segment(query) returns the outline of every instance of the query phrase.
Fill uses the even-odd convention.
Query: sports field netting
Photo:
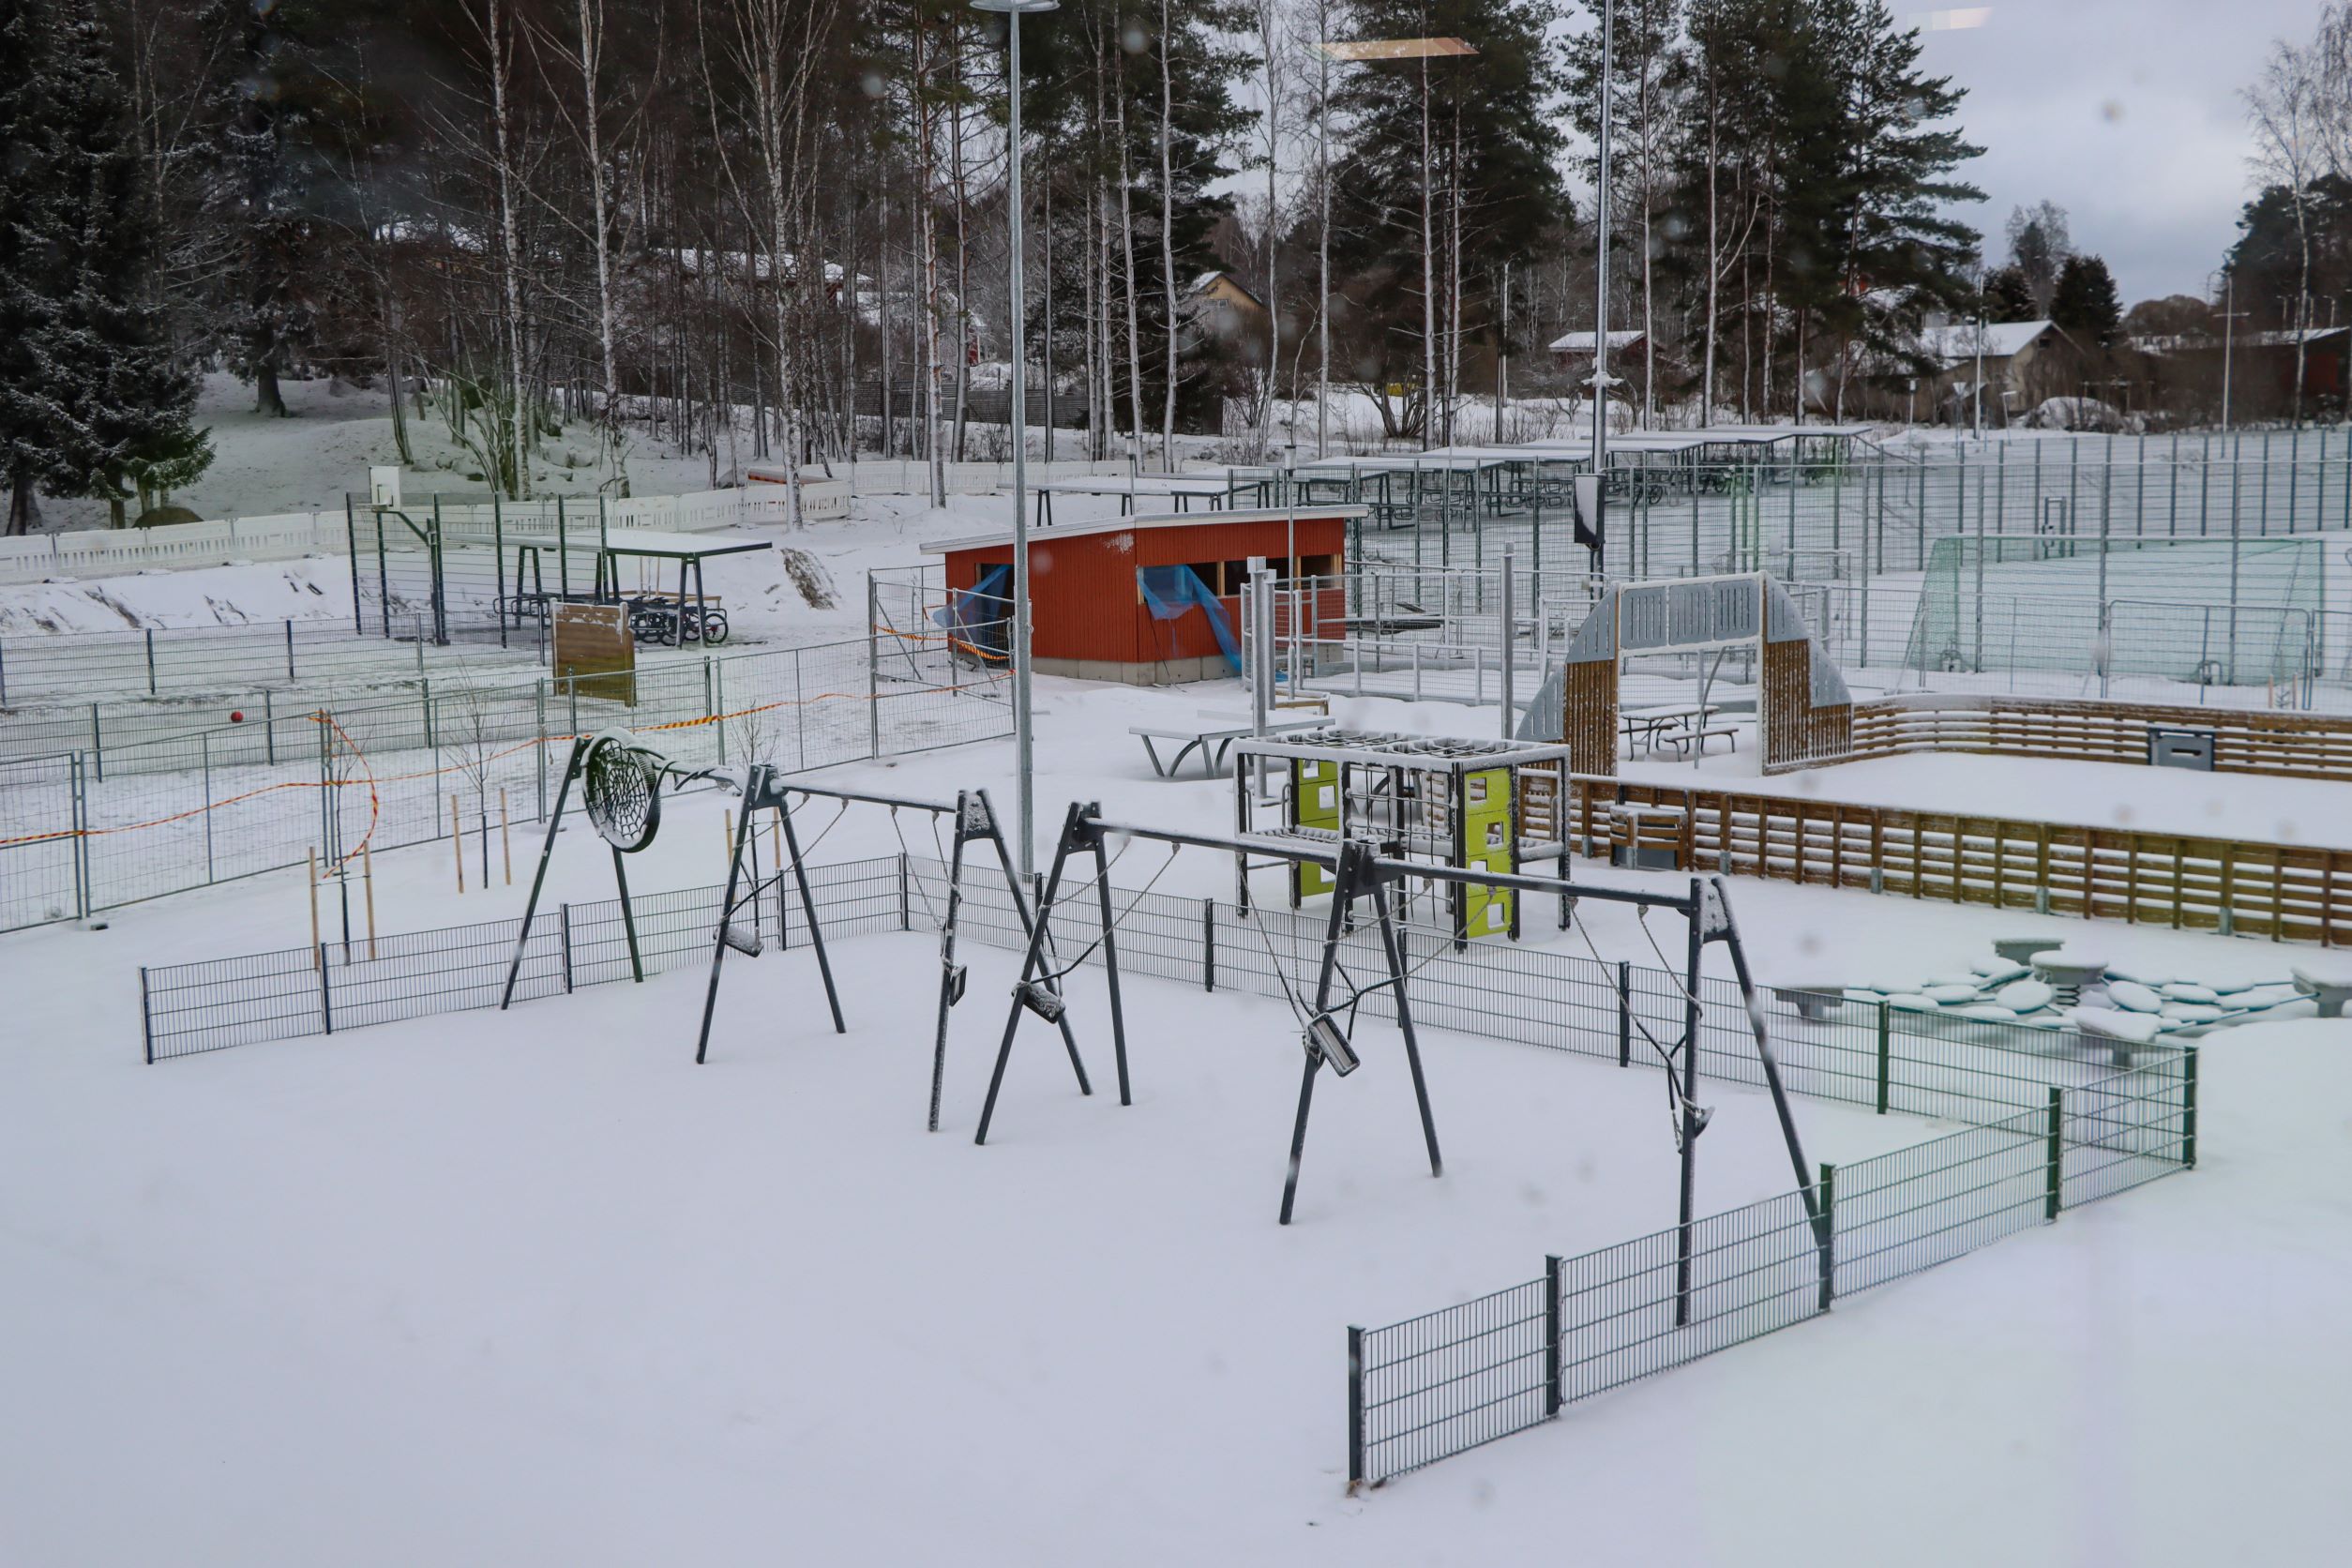
[[[2317,537],[2241,539],[2091,538],[2015,534],[2000,535],[1948,535],[1932,542],[1904,661],[1912,671],[1949,672],[1995,669],[2146,675],[2206,685],[2262,684],[2305,672],[2325,603],[2325,545]]]

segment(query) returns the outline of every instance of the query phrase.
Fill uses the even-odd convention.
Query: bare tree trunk
[[[628,494],[624,448],[621,434],[611,251],[609,179],[602,149],[601,61],[605,38],[604,0],[578,0],[577,64],[582,83],[582,126],[593,204],[590,219],[594,242],[602,378],[602,404],[598,414],[600,457],[608,480],[617,483],[619,494]]]
[[[1318,334],[1319,338],[1318,458],[1328,457],[1330,384],[1330,264],[1331,196],[1328,126],[1330,98],[1328,40],[1330,0],[1318,0],[1319,88],[1317,110],[1319,178],[1319,187]]]
[[[1707,225],[1706,258],[1707,269],[1700,425],[1711,425],[1714,404],[1721,264],[1719,227],[1719,99],[1711,61],[1708,76]]]
[[[505,0],[488,0],[486,23],[503,266],[503,287],[511,394],[511,471],[506,487],[509,495],[520,500],[529,495],[529,454],[531,420],[524,353],[520,279],[522,257],[516,210],[507,86],[512,61],[512,44],[502,23]]]
[[[1422,259],[1424,315],[1423,348],[1424,369],[1421,397],[1421,445],[1425,451],[1433,446],[1433,402],[1436,396],[1436,297],[1432,188],[1429,63],[1425,54],[1420,58],[1420,120]]]
[[[941,445],[941,365],[939,266],[936,217],[932,198],[936,128],[927,89],[927,74],[925,57],[926,23],[919,14],[914,26],[914,90],[917,101],[917,186],[925,289],[924,334],[926,383],[924,448],[928,468],[931,505],[942,508],[945,505],[944,456]]]
[[[1165,297],[1167,377],[1163,405],[1161,458],[1164,472],[1175,472],[1172,443],[1179,379],[1180,326],[1173,240],[1172,143],[1172,81],[1169,68],[1168,34],[1170,23],[1170,0],[1160,0],[1159,57],[1161,90],[1161,117],[1159,141],[1161,213],[1160,238]]]
[[[962,111],[964,97],[964,60],[963,29],[959,22],[951,20],[948,26],[952,92],[949,119],[951,184],[955,206],[956,279],[956,317],[957,326],[953,455],[957,462],[966,460],[972,337],[968,269],[969,249],[967,219],[968,196]]]
[[[1118,59],[1115,93],[1120,157],[1120,207],[1126,320],[1126,341],[1130,385],[1131,432],[1130,464],[1139,468],[1142,455],[1142,383],[1140,373],[1139,321],[1132,214],[1132,181],[1126,117],[1123,55]]]

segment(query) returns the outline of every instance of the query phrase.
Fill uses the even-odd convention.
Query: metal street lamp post
[[[1013,693],[1018,825],[1018,866],[1024,878],[1035,876],[1030,568],[1025,495],[1026,384],[1021,103],[1020,25],[1021,16],[1057,10],[1060,0],[971,0],[974,9],[1007,16],[1009,277],[1012,368],[1010,415],[1013,472]]]

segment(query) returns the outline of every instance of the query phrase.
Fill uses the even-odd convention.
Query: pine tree
[[[61,259],[61,307],[55,329],[58,363],[71,372],[66,400],[71,412],[49,468],[53,493],[106,499],[120,527],[126,499],[135,494],[143,512],[156,496],[193,481],[212,459],[208,438],[191,424],[196,378],[173,354],[153,283],[158,256],[143,164],[129,135],[125,100],[87,0],[70,0],[57,8],[64,23],[57,52],[58,105],[64,119],[59,143],[68,210]]]
[[[2013,264],[1995,269],[1986,275],[1982,285],[1982,307],[1986,320],[1996,323],[2021,322],[2036,319],[2035,302],[2031,286],[2022,270]]]
[[[2059,270],[2052,298],[2050,318],[2054,324],[2089,344],[2105,349],[2115,342],[2122,315],[2118,291],[2106,264],[2098,255],[2070,255]]]
[[[8,534],[24,534],[32,520],[38,485],[46,475],[68,415],[59,398],[63,381],[53,359],[54,328],[59,313],[55,284],[54,244],[62,223],[62,183],[53,111],[57,100],[52,9],[45,0],[0,0],[0,56],[10,63],[0,74],[0,458],[10,490]]]
[[[1348,65],[1334,88],[1332,113],[1346,124],[1345,143],[1334,159],[1334,264],[1349,296],[1346,338],[1334,351],[1360,381],[1417,387],[1402,415],[1381,400],[1393,428],[1435,433],[1425,415],[1453,379],[1440,344],[1458,349],[1463,335],[1488,338],[1500,324],[1493,289],[1505,263],[1528,261],[1567,218],[1568,201],[1558,172],[1553,56],[1545,33],[1549,9],[1532,0],[1346,0],[1335,31],[1363,39],[1463,38],[1476,55]],[[1458,316],[1463,334],[1446,326]]]

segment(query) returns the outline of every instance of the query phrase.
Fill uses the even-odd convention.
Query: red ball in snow
[[[230,716],[231,723],[243,723],[244,716],[241,710],[234,710]]]

